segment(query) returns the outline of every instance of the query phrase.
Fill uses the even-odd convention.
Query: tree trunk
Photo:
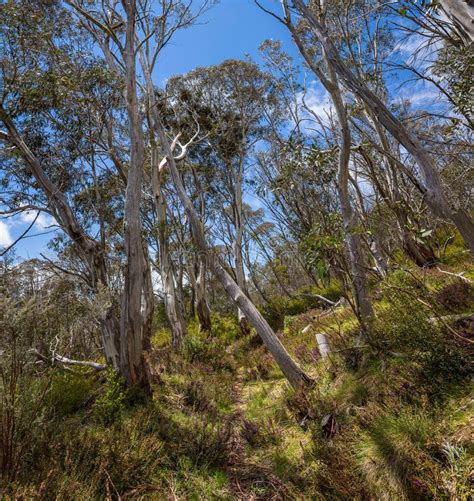
[[[370,335],[374,314],[372,304],[368,294],[366,273],[367,267],[362,246],[362,239],[360,233],[360,222],[356,211],[352,208],[349,190],[349,166],[351,146],[351,134],[345,106],[335,72],[329,60],[324,55],[329,75],[329,81],[322,82],[330,94],[336,110],[340,131],[339,159],[338,157],[339,168],[337,186],[340,201],[345,234],[345,238],[351,269],[351,277],[353,293],[356,306],[356,312],[362,328],[362,337]]]
[[[31,173],[48,199],[48,203],[54,218],[63,231],[67,234],[78,254],[88,270],[89,285],[93,291],[97,292],[101,286],[107,288],[108,286],[107,265],[102,245],[87,234],[75,216],[66,197],[56,184],[52,182],[42,167],[38,159],[26,144],[4,109],[0,107],[0,118],[8,130],[8,141],[16,147],[23,157],[27,164]],[[117,371],[120,367],[120,345],[119,334],[120,328],[118,320],[119,315],[114,304],[111,305],[100,320],[100,324],[105,358]]]
[[[323,359],[327,358],[330,352],[330,347],[327,338],[324,334],[320,333],[316,333],[316,339],[319,351],[322,359]]]
[[[366,265],[362,248],[362,243],[357,213],[352,209],[349,191],[349,166],[351,142],[351,135],[346,111],[337,79],[337,73],[323,45],[324,58],[328,69],[329,79],[323,72],[320,67],[316,65],[306,50],[289,17],[288,1],[284,0],[283,4],[287,26],[301,54],[311,69],[319,79],[330,95],[335,107],[340,129],[339,162],[339,168],[337,186],[345,232],[345,240],[351,268],[351,275],[352,289],[355,302],[355,310],[361,326],[361,338],[369,336],[374,314],[371,302],[367,292],[366,275]]]
[[[436,216],[450,219],[457,227],[469,248],[474,252],[474,223],[466,211],[460,210],[450,206],[444,192],[435,161],[418,140],[399,119],[394,116],[378,96],[368,88],[362,80],[356,77],[344,63],[339,55],[338,51],[324,27],[311,12],[303,0],[293,0],[294,5],[299,11],[301,15],[310,25],[314,34],[321,44],[324,50],[327,59],[346,86],[356,96],[364,102],[377,119],[411,155],[417,163],[421,171],[426,189],[425,198],[428,205]],[[287,0],[282,0],[287,12],[289,12]]]
[[[375,262],[375,266],[377,271],[381,277],[385,277],[388,271],[388,264],[385,258],[381,243],[380,242],[380,237],[376,234],[370,244],[370,249],[373,256]]]
[[[118,305],[112,304],[105,312],[103,316],[99,321],[105,358],[108,364],[118,371],[120,370],[120,341],[119,337],[120,331],[119,310]]]
[[[195,296],[195,307],[199,322],[199,331],[210,333],[212,329],[210,311],[206,297],[206,261],[205,256],[202,256],[200,252],[197,259],[199,260],[198,267],[198,274],[196,279]]]
[[[241,160],[235,184],[234,203],[234,223],[236,235],[233,247],[235,266],[236,282],[240,289],[248,296],[248,293],[243,262],[243,252],[242,248],[243,230],[242,209],[243,211],[242,188],[243,166],[243,160]],[[243,335],[248,335],[250,332],[250,325],[242,310],[238,309],[238,320],[241,331]]]
[[[128,386],[136,386],[151,394],[149,372],[143,351],[143,334],[144,324],[142,314],[142,301],[144,286],[144,259],[142,243],[142,227],[140,217],[141,192],[144,160],[144,150],[142,124],[142,118],[139,113],[136,84],[136,61],[135,52],[136,28],[135,24],[136,8],[134,0],[129,0],[125,5],[127,16],[125,58],[126,98],[126,104],[129,123],[130,151],[130,163],[127,178],[124,212],[124,243],[126,259],[124,274],[124,286],[120,332],[120,371],[125,377]]]
[[[474,4],[473,0],[438,0],[438,3],[441,9],[452,23],[456,31],[463,41],[466,46],[470,45],[474,40]]]
[[[142,53],[140,53],[140,59],[146,82],[148,105],[148,120],[150,133],[151,151],[151,164],[152,188],[154,200],[154,206],[157,220],[159,248],[159,267],[164,293],[165,309],[170,325],[172,337],[172,344],[174,348],[179,348],[188,332],[181,302],[176,289],[175,275],[169,249],[169,242],[166,200],[163,193],[161,175],[159,167],[158,147],[155,140],[153,123],[157,120],[157,104],[150,72]]]
[[[166,204],[159,179],[158,162],[156,148],[154,148],[152,165],[153,187],[156,214],[157,218],[159,242],[159,254],[160,258],[159,266],[164,292],[166,313],[170,324],[172,336],[172,344],[174,348],[179,348],[184,338],[187,334],[187,329],[180,306],[177,294],[173,266],[169,252],[168,237],[168,224],[166,214],[167,213]]]
[[[291,357],[264,318],[249,299],[225,270],[216,255],[210,251],[205,240],[205,236],[192,203],[183,185],[181,177],[172,154],[171,148],[162,123],[158,121],[155,125],[162,145],[176,190],[190,222],[194,241],[199,251],[207,258],[210,269],[222,285],[230,298],[244,314],[254,327],[292,387],[299,388],[308,384],[312,381]]]
[[[144,273],[144,298],[143,317],[144,321],[143,332],[143,341],[142,345],[145,352],[149,352],[151,349],[151,338],[153,334],[153,327],[154,305],[155,304],[152,278],[151,271],[150,260],[146,242],[144,242],[143,249],[144,265],[143,263]]]

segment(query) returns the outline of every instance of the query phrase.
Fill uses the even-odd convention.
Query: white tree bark
[[[474,0],[438,0],[438,3],[442,11],[448,18],[463,41],[466,46],[471,44],[474,40]]]
[[[200,223],[193,205],[185,189],[172,152],[171,146],[162,123],[158,121],[156,125],[161,144],[165,154],[166,164],[170,171],[179,198],[184,207],[190,222],[194,241],[199,251],[206,256],[211,270],[222,285],[229,297],[244,314],[261,338],[292,387],[299,388],[308,384],[312,381],[291,357],[282,344],[279,339],[257,309],[227,272],[216,255],[208,247]]]
[[[428,205],[437,216],[449,219],[455,224],[471,251],[474,251],[474,222],[464,209],[451,206],[446,196],[435,161],[419,141],[398,118],[394,116],[378,96],[368,88],[366,84],[355,76],[343,62],[336,47],[325,29],[303,0],[293,0],[294,5],[301,15],[309,24],[314,34],[323,47],[327,59],[347,88],[366,104],[376,118],[411,155],[417,163],[420,169],[426,189],[425,198]],[[289,13],[288,0],[281,0],[287,13]]]
[[[124,243],[126,259],[124,274],[124,287],[120,331],[120,365],[121,373],[125,376],[128,386],[138,386],[147,392],[151,393],[149,370],[143,352],[144,320],[142,313],[142,301],[145,284],[144,277],[144,259],[142,243],[142,226],[140,216],[141,192],[144,162],[144,145],[141,114],[139,108],[137,95],[136,46],[136,7],[135,0],[128,0],[123,2],[127,14],[126,25],[126,40],[124,60],[125,65],[126,105],[129,124],[130,150],[130,164],[128,169],[124,211]]]
[[[327,67],[328,75],[324,74],[321,68],[316,65],[308,53],[294,27],[289,16],[289,12],[285,0],[284,7],[286,24],[302,56],[330,95],[337,114],[339,130],[339,141],[338,170],[337,189],[339,197],[345,233],[345,241],[351,269],[351,277],[352,289],[356,307],[356,313],[360,321],[362,338],[370,334],[374,314],[371,301],[368,295],[366,273],[367,266],[364,255],[360,233],[358,213],[352,207],[349,189],[349,165],[351,149],[351,133],[346,110],[341,91],[339,87],[338,76],[327,53],[323,49],[323,56]]]
[[[0,106],[0,119],[8,130],[8,134],[3,137],[16,147],[26,162],[32,174],[46,196],[54,218],[63,231],[68,235],[82,260],[87,265],[91,288],[97,291],[100,286],[108,287],[107,267],[103,249],[99,243],[87,234],[75,216],[66,197],[56,184],[52,182],[42,167],[38,159],[26,144],[5,110]],[[118,334],[119,330],[116,308],[112,304],[100,320],[103,347],[105,357],[108,363],[118,370],[120,358],[119,350],[120,342]]]
[[[152,188],[154,200],[154,206],[157,218],[159,245],[159,266],[165,298],[165,309],[170,324],[172,336],[172,345],[176,348],[180,347],[184,338],[188,334],[183,310],[177,294],[175,276],[169,248],[167,209],[166,201],[162,189],[161,172],[155,135],[155,123],[158,119],[157,105],[151,73],[151,65],[144,53],[140,50],[139,55],[142,70],[145,77],[146,87],[146,96],[148,103],[149,126],[152,152],[151,163]]]
[[[316,333],[316,339],[319,351],[322,359],[326,359],[330,353],[330,347],[327,338],[324,334],[320,333]]]
[[[243,170],[243,154],[241,154],[240,162],[238,171],[236,174],[234,198],[234,216],[235,238],[233,245],[233,249],[235,264],[235,271],[237,284],[244,294],[248,295],[243,260],[243,254],[242,243],[244,226],[243,225],[243,205],[242,192]],[[238,319],[241,330],[244,335],[249,334],[250,330],[249,324],[242,310],[238,308]]]
[[[152,146],[152,184],[155,208],[157,219],[159,243],[159,266],[165,298],[165,307],[168,319],[170,323],[172,338],[172,344],[174,348],[179,348],[184,338],[187,334],[187,329],[183,314],[177,296],[175,278],[172,261],[169,250],[167,212],[166,202],[162,190],[160,178],[161,174],[158,170],[158,153],[155,146]],[[149,100],[150,107],[154,107],[153,98]]]
[[[211,332],[212,327],[209,307],[206,296],[206,270],[207,268],[205,256],[199,253],[198,260],[198,273],[195,284],[195,305],[200,327],[200,331],[207,332]]]

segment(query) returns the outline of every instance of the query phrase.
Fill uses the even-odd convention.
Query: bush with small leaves
[[[94,416],[99,422],[105,425],[111,424],[120,418],[125,408],[128,395],[125,387],[124,380],[118,375],[114,369],[108,367],[107,371],[106,382],[102,393],[96,400],[94,404]]]

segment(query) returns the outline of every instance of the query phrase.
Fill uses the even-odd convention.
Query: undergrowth
[[[286,304],[277,311],[282,342],[317,382],[309,391],[297,392],[290,388],[254,332],[243,338],[233,317],[213,317],[213,333],[202,334],[194,322],[182,349],[174,353],[169,347],[169,332],[161,330],[154,336],[151,363],[156,377],[153,400],[145,403],[132,398],[114,372],[98,373],[87,370],[54,368],[39,372],[26,366],[17,376],[18,397],[17,428],[22,434],[10,436],[19,468],[2,473],[1,488],[3,499],[243,499],[441,499],[468,500],[472,487],[472,405],[470,394],[472,323],[458,323],[458,316],[472,311],[474,298],[468,282],[441,273],[401,269],[389,275],[373,293],[376,300],[377,319],[371,344],[354,348],[357,325],[349,306],[329,311],[314,302]],[[314,332],[326,333],[334,353],[321,361]],[[7,401],[0,405],[3,447],[7,438]],[[313,327],[302,333],[308,323]]]

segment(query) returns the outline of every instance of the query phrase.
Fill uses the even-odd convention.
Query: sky
[[[197,25],[177,33],[162,53],[154,77],[156,83],[161,86],[171,76],[185,73],[197,67],[218,64],[227,59],[242,59],[248,56],[259,62],[260,58],[258,48],[264,40],[269,38],[281,41],[284,50],[297,58],[297,53],[286,28],[256,6],[253,0],[221,0],[218,4],[206,12]],[[54,222],[48,215],[41,215],[33,226],[28,237],[20,241],[15,247],[17,258],[31,258],[43,253],[53,258],[52,252],[48,250],[47,243],[54,234]],[[0,249],[10,245],[28,226],[35,217],[35,213],[28,213],[4,220],[0,220]],[[314,82],[310,82],[310,91],[307,96],[307,101],[314,110],[323,115],[332,108],[327,94]],[[432,102],[434,98],[433,90],[425,87],[405,87],[400,92],[400,97],[411,97],[416,104],[426,106],[426,102]],[[417,44],[416,39],[397,47],[402,57],[408,58]],[[265,6],[273,6],[278,13],[279,3],[275,0],[265,0]]]
[[[207,11],[197,25],[177,33],[161,55],[154,78],[158,84],[162,84],[169,78],[175,75],[185,73],[197,67],[219,64],[227,59],[242,59],[249,56],[258,61],[259,59],[258,48],[264,40],[270,38],[281,40],[285,49],[294,54],[294,49],[291,38],[285,28],[270,16],[260,10],[252,0],[223,0]],[[29,233],[29,237],[21,240],[15,247],[17,257],[26,259],[36,257],[41,253],[53,257],[46,244],[53,237],[54,222],[48,215],[41,215]],[[37,213],[28,213],[4,221],[0,220],[0,250],[11,244],[26,229]],[[279,3],[274,2],[277,9]]]
[[[242,59],[248,54],[258,61],[258,48],[265,39],[271,38],[281,40],[285,49],[295,53],[289,33],[283,25],[257,7],[253,0],[221,0],[219,4],[213,7],[204,14],[201,24],[180,32],[176,36],[163,54],[156,76],[161,80],[177,74],[185,73],[197,67],[218,64],[227,59]],[[269,6],[273,4],[277,11],[280,2],[266,0],[265,5]]]

